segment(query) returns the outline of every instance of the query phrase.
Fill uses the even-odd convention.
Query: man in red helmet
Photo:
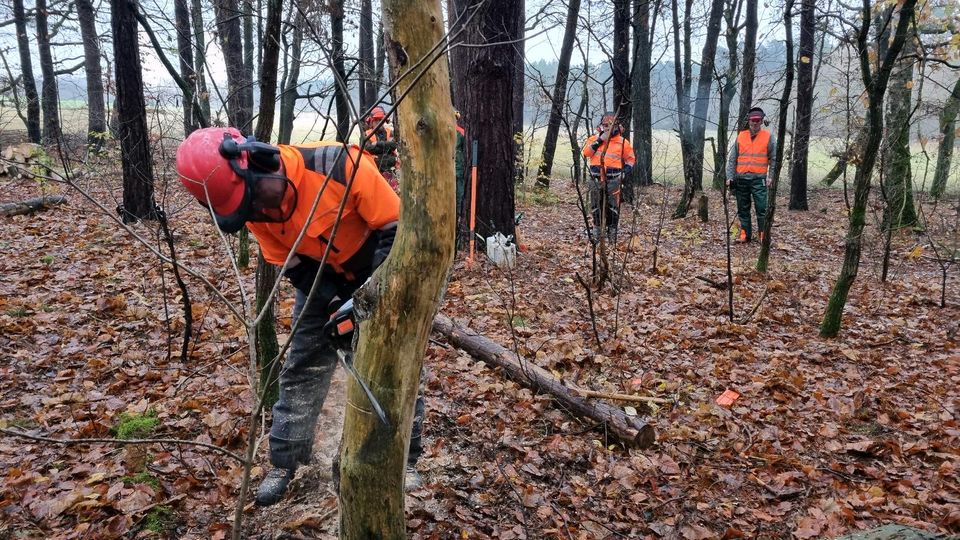
[[[376,105],[366,119],[365,137],[370,137],[364,145],[364,150],[374,155],[380,172],[391,186],[396,190],[398,186],[398,176],[400,165],[397,143],[394,139],[392,129],[387,126],[386,113],[382,107]]]
[[[375,163],[358,148],[330,141],[298,146],[275,146],[246,139],[235,128],[205,128],[192,132],[177,150],[176,163],[179,178],[187,190],[214,213],[218,227],[231,234],[246,226],[256,237],[266,261],[285,268],[284,274],[296,289],[294,320],[300,320],[279,376],[279,399],[273,408],[273,421],[270,434],[270,459],[275,468],[269,472],[256,493],[257,505],[270,505],[280,501],[297,467],[310,461],[317,420],[337,361],[336,352],[323,330],[333,311],[354,293],[387,256],[393,244],[399,216],[399,198],[376,169]],[[409,454],[409,472],[422,452],[420,438],[423,414],[422,397],[418,397]],[[316,280],[316,290],[309,304],[306,299]]]
[[[591,241],[598,242],[602,227],[605,223],[608,240],[615,243],[619,220],[621,184],[622,177],[629,174],[637,161],[631,143],[621,135],[622,128],[613,112],[606,112],[602,117],[596,133],[588,138],[582,150],[583,156],[589,159],[591,176],[589,193],[594,226],[592,230]]]
[[[775,169],[776,155],[776,140],[769,130],[763,129],[764,111],[759,107],[753,107],[748,113],[747,129],[740,131],[729,152],[726,170],[727,185],[732,187],[735,193],[740,229],[737,242],[746,243],[751,241],[752,220],[751,215],[751,200],[756,209],[759,234],[762,243],[767,203],[767,191],[772,180],[768,173]]]

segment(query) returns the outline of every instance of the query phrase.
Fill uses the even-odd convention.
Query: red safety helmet
[[[386,117],[385,110],[379,106],[375,106],[370,112],[368,116],[368,121],[379,121]]]
[[[275,174],[281,167],[279,148],[246,138],[236,128],[202,128],[191,133],[180,145],[176,154],[176,166],[180,181],[200,203],[212,209],[221,230],[229,233],[238,231],[247,221],[262,222],[280,222],[289,219],[296,205],[297,190],[286,177]]]

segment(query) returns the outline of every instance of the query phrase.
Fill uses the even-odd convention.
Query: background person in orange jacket
[[[177,149],[176,166],[180,181],[197,200],[212,210],[222,231],[233,234],[246,226],[258,241],[266,261],[282,267],[291,251],[295,252],[284,274],[297,290],[293,320],[302,319],[292,339],[288,355],[279,374],[279,401],[274,405],[270,438],[270,459],[274,467],[256,490],[256,503],[267,506],[280,501],[298,465],[309,463],[318,418],[337,362],[336,352],[323,330],[333,311],[356,291],[387,256],[393,244],[399,216],[400,200],[377,170],[373,160],[361,153],[358,147],[329,142],[295,146],[283,145],[275,146],[246,139],[235,128],[205,128],[192,132]],[[408,459],[408,485],[420,482],[412,467],[422,452],[421,440],[423,409],[422,395],[418,397]],[[305,302],[317,275],[321,275],[313,300]],[[342,201],[344,206],[335,237],[333,230]],[[319,264],[327,245],[331,245],[325,265]],[[295,241],[304,227],[307,232],[294,250]],[[311,214],[310,210],[319,194],[319,203]]]
[[[615,241],[619,222],[621,183],[623,176],[630,173],[636,162],[634,151],[630,142],[621,135],[622,127],[618,122],[614,113],[608,112],[602,116],[596,133],[588,138],[582,150],[583,157],[589,158],[591,175],[589,186],[591,209],[594,226],[592,232],[591,241],[598,242],[602,224],[606,225],[607,238],[611,241]]]
[[[763,129],[764,111],[758,107],[753,107],[748,114],[748,128],[740,131],[729,152],[726,170],[727,185],[733,187],[736,199],[738,216],[741,228],[736,242],[744,243],[750,242],[752,237],[751,198],[756,209],[758,230],[762,241],[767,203],[767,190],[771,182],[768,172],[774,170],[776,157],[776,140],[770,131]]]
[[[365,120],[366,125],[365,136],[370,137],[364,145],[364,150],[374,155],[380,172],[395,191],[398,189],[398,181],[400,165],[398,150],[398,145],[393,136],[393,130],[387,126],[385,110],[381,107],[375,106]]]

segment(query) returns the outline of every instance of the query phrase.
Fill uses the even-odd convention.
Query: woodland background
[[[477,141],[477,234],[512,234],[522,249],[512,270],[458,251],[439,311],[464,332],[485,336],[563,383],[572,395],[588,389],[622,415],[655,428],[657,441],[648,447],[620,439],[609,424],[574,413],[557,397],[467,353],[448,333],[434,332],[424,357],[427,406],[424,487],[406,495],[405,533],[417,538],[830,538],[893,522],[942,536],[960,533],[960,459],[957,270],[960,218],[955,140],[960,99],[960,34],[954,1],[758,4],[755,0],[564,2],[450,0],[442,6],[448,35],[433,59],[450,72],[453,105],[461,112],[468,142]],[[253,445],[270,421],[255,414],[273,386],[263,374],[291,329],[292,290],[267,298],[277,270],[258,261],[255,239],[222,237],[177,181],[172,156],[184,134],[200,126],[231,124],[274,144],[326,138],[361,141],[358,120],[376,103],[404,106],[396,85],[406,74],[390,66],[391,20],[402,21],[404,3],[204,0],[164,2],[16,1],[1,8],[0,199],[0,208],[0,475],[0,538],[225,537],[299,538],[337,536],[338,495],[329,475],[346,400],[344,379],[335,384],[318,434],[315,464],[299,473],[291,495],[277,507],[257,510],[242,496],[268,465],[263,447]],[[731,246],[735,209],[720,180],[727,145],[751,105],[762,105],[781,143],[768,243]],[[588,242],[581,144],[604,110],[617,111],[638,154],[618,241]],[[400,141],[419,136],[395,116]],[[726,389],[740,394],[730,406],[716,403]],[[276,310],[253,324],[259,304]]]

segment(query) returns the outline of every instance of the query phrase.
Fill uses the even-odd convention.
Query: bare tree
[[[24,89],[26,105],[26,114],[24,120],[28,134],[28,139],[32,142],[41,143],[40,112],[40,102],[33,73],[29,38],[27,32],[26,19],[23,0],[13,0],[13,16],[16,30],[21,69],[21,79]]]
[[[229,123],[244,133],[249,133],[252,125],[252,104],[246,101],[247,89],[251,83],[247,76],[247,72],[244,62],[243,39],[241,29],[241,13],[238,4],[238,0],[214,0],[218,33],[221,48],[226,66],[227,84],[227,93],[226,104]]]
[[[938,148],[937,162],[930,192],[931,196],[939,199],[944,193],[949,175],[951,162],[956,138],[956,124],[957,116],[960,111],[960,78],[958,78],[939,116],[939,128],[941,139]]]
[[[187,83],[183,98],[183,116],[184,138],[197,128],[198,124],[195,120],[195,116],[200,112],[195,104],[196,94],[196,74],[194,70],[192,43],[190,30],[191,26],[189,9],[186,0],[174,0],[175,25],[177,36],[178,53],[180,72]]]
[[[735,120],[735,131],[740,131],[746,127],[746,119],[749,109],[753,107],[753,91],[756,68],[756,54],[757,32],[759,27],[758,18],[758,0],[745,0],[745,15],[743,49],[743,64],[741,74],[740,99],[739,111]]]
[[[872,174],[883,133],[883,100],[894,64],[902,49],[907,35],[907,29],[913,17],[916,0],[904,0],[899,9],[899,17],[893,39],[876,72],[871,68],[870,49],[867,44],[871,20],[871,2],[863,0],[860,26],[856,44],[859,53],[861,77],[866,88],[867,104],[867,121],[864,129],[866,133],[862,158],[855,175],[854,200],[850,212],[844,262],[830,298],[820,328],[820,336],[833,337],[839,333],[843,311],[849,292],[858,274],[866,212]]]
[[[75,4],[83,43],[84,55],[84,67],[86,75],[86,82],[88,117],[88,144],[95,148],[99,148],[103,140],[103,134],[107,131],[103,83],[100,61],[100,46],[95,24],[95,16],[91,0],[75,0]]]
[[[149,142],[138,39],[138,26],[136,16],[137,4],[129,0],[110,0],[115,76],[117,86],[116,103],[118,136],[120,143],[123,174],[123,202],[121,212],[123,223],[157,219],[154,197],[154,181],[152,159]]]
[[[652,121],[650,76],[653,27],[656,17],[651,17],[650,0],[633,0],[633,20],[634,42],[631,90],[633,125],[633,136],[631,140],[636,154],[636,165],[632,173],[633,178],[629,183],[629,190],[633,192],[634,186],[651,185],[653,181],[652,146]],[[657,0],[658,7],[661,0]]]
[[[349,99],[345,67],[343,34],[344,30],[344,0],[330,0],[329,4],[331,24],[331,57],[335,79],[334,98],[336,104],[337,130],[337,140],[342,142],[347,140],[349,131],[350,119]]]
[[[789,210],[808,210],[807,193],[807,169],[813,101],[813,63],[815,23],[814,11],[816,6],[814,0],[801,0],[799,55],[797,70],[797,95],[795,129],[793,140]]]
[[[41,107],[43,114],[43,126],[42,139],[45,144],[59,143],[62,136],[59,114],[59,101],[56,77],[52,57],[48,25],[46,0],[37,0],[35,13],[37,40],[40,63],[43,78],[41,85]]]
[[[377,98],[374,86],[374,62],[373,29],[372,0],[360,0],[359,40],[359,94],[361,110],[369,110],[376,102]]]

